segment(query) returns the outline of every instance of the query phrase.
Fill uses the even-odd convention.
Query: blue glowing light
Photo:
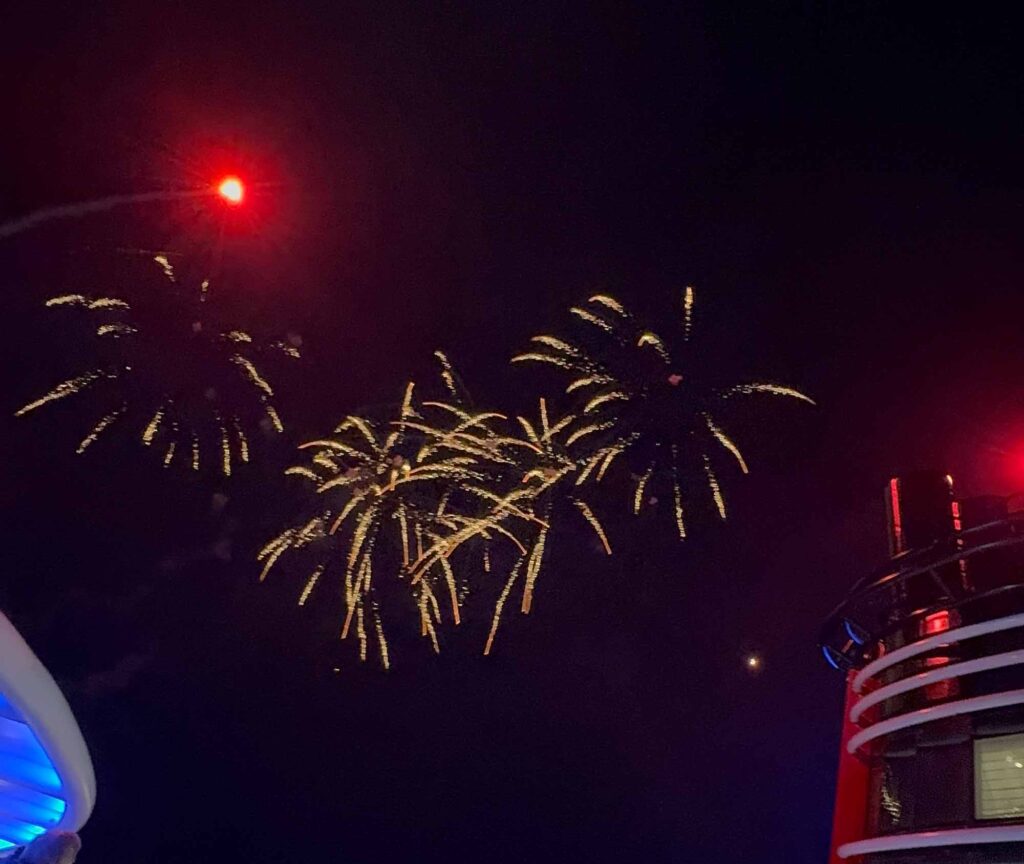
[[[856,644],[861,646],[865,644],[865,640],[857,635],[848,620],[844,620],[844,628],[849,636]]]
[[[824,656],[826,660],[834,669],[839,670],[840,667],[832,655],[831,649],[827,646],[822,646],[822,651]]]
[[[0,852],[29,843],[48,829],[58,824],[66,809],[66,800],[62,797],[63,785],[53,764],[32,729],[9,700],[0,692]]]

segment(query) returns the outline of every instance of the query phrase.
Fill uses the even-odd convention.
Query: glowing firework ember
[[[685,538],[690,503],[685,481],[700,475],[719,518],[726,519],[727,506],[712,454],[725,452],[744,474],[749,467],[737,444],[725,430],[719,415],[730,399],[759,394],[787,397],[814,404],[810,398],[798,390],[778,384],[755,382],[724,387],[706,386],[690,374],[693,356],[690,341],[695,299],[694,289],[686,288],[681,301],[681,333],[674,348],[654,331],[643,327],[620,302],[606,295],[593,295],[585,305],[569,310],[588,331],[577,343],[551,335],[535,336],[531,350],[514,357],[512,361],[548,364],[571,377],[565,391],[578,399],[578,413],[595,441],[602,443],[575,479],[576,485],[599,481],[613,461],[628,461],[632,470],[630,502],[634,514],[661,500],[671,501],[673,518],[679,538]]]
[[[236,176],[231,175],[224,178],[218,186],[218,194],[227,202],[232,205],[237,205],[243,202],[244,194],[244,186],[241,180]]]
[[[274,390],[259,366],[267,353],[297,358],[298,348],[283,341],[260,347],[248,332],[211,326],[207,315],[209,282],[204,279],[192,290],[166,255],[156,255],[153,262],[162,274],[156,285],[145,285],[125,297],[66,294],[46,300],[46,306],[56,311],[75,311],[91,330],[91,342],[97,356],[94,368],[69,378],[16,411],[18,417],[87,392],[106,406],[76,450],[83,454],[110,430],[122,429],[159,454],[163,466],[182,463],[196,471],[209,469],[227,476],[237,463],[250,461],[250,435],[256,427],[280,433],[284,428],[273,402]]]
[[[310,568],[298,602],[304,605],[324,578],[333,577],[342,581],[345,610],[339,636],[344,639],[355,631],[361,660],[365,660],[371,638],[384,668],[391,664],[381,614],[387,598],[397,591],[404,599],[405,610],[414,612],[421,634],[439,651],[438,626],[445,618],[459,624],[461,587],[449,559],[462,540],[504,530],[497,520],[487,521],[459,506],[463,490],[485,484],[492,466],[511,461],[500,452],[504,439],[489,427],[500,414],[471,414],[459,407],[439,402],[414,403],[414,384],[408,384],[397,416],[383,425],[364,417],[350,416],[341,422],[331,436],[301,445],[309,460],[285,471],[301,479],[312,497],[309,517],[282,532],[262,549],[259,556],[264,579],[282,556],[306,561]],[[444,547],[448,538],[455,538],[447,551]]]

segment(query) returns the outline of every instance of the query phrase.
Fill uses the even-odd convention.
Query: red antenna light
[[[218,194],[227,202],[232,205],[237,205],[241,203],[244,197],[244,186],[240,178],[234,175],[230,175],[223,178],[217,188]]]

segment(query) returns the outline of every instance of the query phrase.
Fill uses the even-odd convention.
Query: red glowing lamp
[[[244,197],[245,191],[244,186],[240,178],[234,175],[230,175],[223,178],[220,182],[217,189],[218,194],[229,204],[233,206],[240,204]]]

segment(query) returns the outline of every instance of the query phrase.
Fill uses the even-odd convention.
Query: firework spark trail
[[[589,375],[584,377],[576,379],[567,386],[565,390],[566,394],[571,393],[578,389],[593,386],[612,383],[612,379],[604,375]]]
[[[655,469],[655,465],[651,464],[647,469],[643,475],[638,480],[635,490],[633,502],[633,510],[634,514],[639,514],[642,505],[645,488]]]
[[[692,326],[693,311],[695,300],[695,292],[693,286],[687,286],[684,295],[684,339],[689,340],[691,334]]]
[[[222,472],[225,477],[230,477],[232,469],[231,460],[231,447],[227,427],[221,424],[220,428],[221,432],[221,447],[222,461],[221,468]]]
[[[608,468],[617,456],[626,451],[634,441],[635,435],[623,440],[615,442],[611,445],[601,448],[579,463],[580,471],[576,474],[573,485],[577,487],[583,486],[593,474],[595,482],[600,482]]]
[[[434,351],[434,355],[441,365],[441,375],[446,388],[453,399],[459,400],[459,391],[456,384],[453,368],[447,356],[443,351]]]
[[[87,436],[81,441],[76,450],[76,454],[81,454],[92,444],[96,441],[103,432],[127,410],[127,406],[123,405],[120,409],[111,412],[106,415],[98,422]]]
[[[651,331],[646,331],[640,335],[637,341],[637,347],[651,346],[662,360],[667,364],[671,363],[671,358],[665,345],[661,338],[655,333]]]
[[[10,237],[55,220],[80,217],[95,213],[109,210],[119,206],[158,201],[167,201],[216,196],[215,190],[204,188],[200,190],[157,191],[131,194],[116,195],[73,204],[61,205],[40,209],[17,219],[0,224],[0,238]]]
[[[372,605],[372,610],[374,622],[374,626],[378,642],[380,655],[383,667],[386,671],[390,669],[389,649],[383,628],[377,604],[375,601]]]
[[[163,254],[158,254],[153,257],[154,262],[161,268],[164,274],[171,282],[175,282],[176,278],[173,266],[167,256]]]
[[[520,558],[513,567],[511,571],[508,579],[496,603],[492,619],[492,622],[483,653],[485,656],[490,654],[498,628],[500,624],[501,616],[509,595],[517,579],[523,563],[524,559]]]
[[[314,570],[303,589],[298,601],[298,606],[304,606],[323,572],[326,567],[326,564],[320,564]]]
[[[749,468],[741,452],[736,444],[725,434],[721,428],[716,425],[710,415],[705,414],[704,418],[710,431],[715,439],[727,450],[734,456],[743,474],[749,473]]]
[[[41,397],[27,404],[15,412],[14,417],[20,417],[49,403],[62,399],[80,392],[102,378],[105,374],[101,371],[97,370],[67,380],[57,385]]]
[[[509,539],[523,555],[528,551],[513,532],[503,526],[501,522],[513,515],[508,509],[483,516],[469,517],[447,517],[459,528],[453,533],[444,537],[425,549],[418,549],[417,558],[410,563],[413,584],[416,584],[431,567],[439,563],[441,558],[448,558],[464,544],[479,537],[487,537],[489,531],[493,531]]]
[[[231,357],[231,361],[241,367],[245,372],[251,383],[268,396],[273,396],[274,392],[272,388],[269,384],[259,373],[252,361],[241,355],[236,354]]]
[[[284,433],[284,426],[276,410],[273,405],[267,404],[265,407],[266,414],[276,432],[280,433]]]
[[[674,516],[679,537],[683,541],[686,537],[686,531],[682,498],[681,488],[677,478],[673,483]]]
[[[608,430],[614,427],[615,424],[611,421],[607,421],[599,423],[594,423],[584,426],[578,428],[571,433],[567,439],[566,446],[571,446],[584,437],[591,434]]]
[[[233,424],[238,442],[239,452],[242,462],[249,463],[249,448],[248,439],[243,430],[238,417],[233,417]]]
[[[146,446],[151,445],[160,427],[166,409],[161,405],[154,414],[152,418],[145,428],[142,434],[142,441]]]
[[[766,393],[772,395],[794,398],[812,405],[816,404],[814,400],[802,392],[793,388],[772,383],[751,383],[747,384],[736,385],[725,392],[725,397],[737,394],[747,395],[757,393]]]
[[[592,295],[588,300],[588,302],[604,306],[612,310],[624,318],[629,316],[622,304],[613,298],[607,295],[599,295]]]
[[[532,521],[543,527],[548,527],[548,523],[534,514],[517,506],[513,502],[519,498],[532,498],[534,494],[527,490],[518,490],[512,494],[503,496],[480,487],[468,486],[464,490],[492,502],[495,512],[500,513],[506,512],[528,522]]]
[[[720,517],[724,521],[727,517],[726,507],[723,495],[715,473],[711,465],[707,454],[702,454],[702,458],[710,489]]]
[[[604,319],[588,310],[578,307],[572,307],[569,311],[584,321],[591,324],[608,333],[614,333],[614,327]]]
[[[532,608],[532,604],[536,582],[542,568],[545,549],[549,529],[541,529],[534,543],[527,561],[526,577],[520,611],[524,614],[529,614]]]
[[[584,517],[594,530],[600,540],[607,555],[611,555],[612,551],[607,537],[602,525],[586,503],[577,499],[572,500]]]

